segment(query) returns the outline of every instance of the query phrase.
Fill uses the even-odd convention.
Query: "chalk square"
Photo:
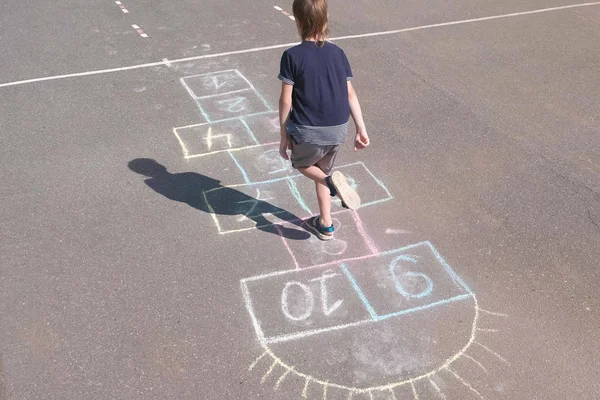
[[[256,145],[257,143],[249,132],[244,123],[238,119],[233,120],[174,128],[174,132],[178,139],[182,148],[185,158],[191,158],[222,151]]]
[[[296,197],[290,195],[290,183],[288,179],[278,180],[279,181],[227,186],[221,187],[204,192],[205,200],[220,233],[225,234],[267,227],[276,223],[293,220],[297,223],[306,216],[306,211]]]
[[[210,122],[239,117],[247,115],[272,111],[272,110],[255,90],[250,90],[246,91],[236,92],[216,96],[201,98],[196,100],[199,107],[201,108],[206,119]]]
[[[233,157],[245,178],[246,183],[259,182],[268,181],[288,176],[294,176],[298,177],[299,174],[297,170],[293,169],[289,160],[285,160],[279,155],[279,143],[272,143],[274,144],[257,146],[230,153]],[[294,184],[298,183],[295,180]]]
[[[323,268],[307,270],[291,270],[280,273],[273,273],[251,278],[243,279],[241,283],[244,292],[248,310],[254,320],[258,338],[265,344],[287,341],[318,333],[341,328],[365,321],[370,321],[369,315],[364,309],[351,284],[337,265],[327,269]]]
[[[435,248],[428,241],[397,250],[381,253],[380,256],[345,262],[342,269],[354,283],[355,288],[374,320],[380,320],[423,310],[428,308],[466,299],[472,297],[472,292],[462,280],[441,257]]]
[[[361,198],[361,208],[363,208],[391,200],[393,197],[385,185],[361,162],[337,166],[335,169],[343,173],[352,187],[357,191]],[[308,197],[307,204],[310,209],[318,209],[317,201],[314,192],[314,186],[313,182],[300,176],[297,185],[300,192],[306,197]],[[333,205],[332,210],[335,212],[348,211],[341,207],[341,201],[336,196],[332,200]],[[311,193],[311,196],[306,196],[305,194]]]
[[[333,263],[337,261],[352,258],[361,257],[372,253],[364,237],[359,230],[352,214],[349,212],[333,215],[333,221],[335,229],[334,239],[327,241],[323,241],[311,235],[310,239],[302,241],[297,241],[287,240],[290,251],[295,259],[297,264],[300,268]]]
[[[246,89],[252,89],[250,83],[236,70],[225,70],[205,74],[189,76],[181,78],[181,82],[193,98],[195,99],[238,91]]]
[[[264,144],[279,141],[280,137],[280,126],[278,113],[274,111],[274,112],[265,114],[245,117],[242,118],[246,123],[249,129],[257,139],[258,143]]]

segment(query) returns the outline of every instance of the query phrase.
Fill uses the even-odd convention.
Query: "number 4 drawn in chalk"
[[[210,151],[212,148],[213,143],[213,139],[218,139],[225,138],[229,149],[230,148],[232,147],[231,140],[231,135],[229,134],[225,134],[213,135],[212,132],[212,127],[209,127],[208,130],[206,137],[204,138]]]

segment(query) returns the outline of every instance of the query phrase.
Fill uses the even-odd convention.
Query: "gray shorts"
[[[295,143],[292,138],[291,160],[293,168],[309,167],[315,165],[321,169],[328,176],[333,168],[339,145],[318,145],[307,143]]]

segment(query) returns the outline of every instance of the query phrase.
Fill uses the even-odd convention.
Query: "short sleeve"
[[[286,50],[281,57],[280,68],[280,72],[278,78],[283,82],[290,85],[294,85],[294,65],[292,57]]]
[[[342,50],[343,62],[344,68],[346,75],[347,80],[351,80],[353,77],[352,71],[347,57],[345,53]]]

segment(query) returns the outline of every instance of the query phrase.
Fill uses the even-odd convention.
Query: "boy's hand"
[[[289,157],[286,150],[291,149],[291,142],[289,137],[287,134],[283,135],[282,133],[281,137],[279,151],[281,157],[286,160],[289,160]]]
[[[358,129],[356,135],[355,140],[354,151],[356,151],[360,149],[363,149],[369,146],[370,142],[368,135],[365,129]]]

